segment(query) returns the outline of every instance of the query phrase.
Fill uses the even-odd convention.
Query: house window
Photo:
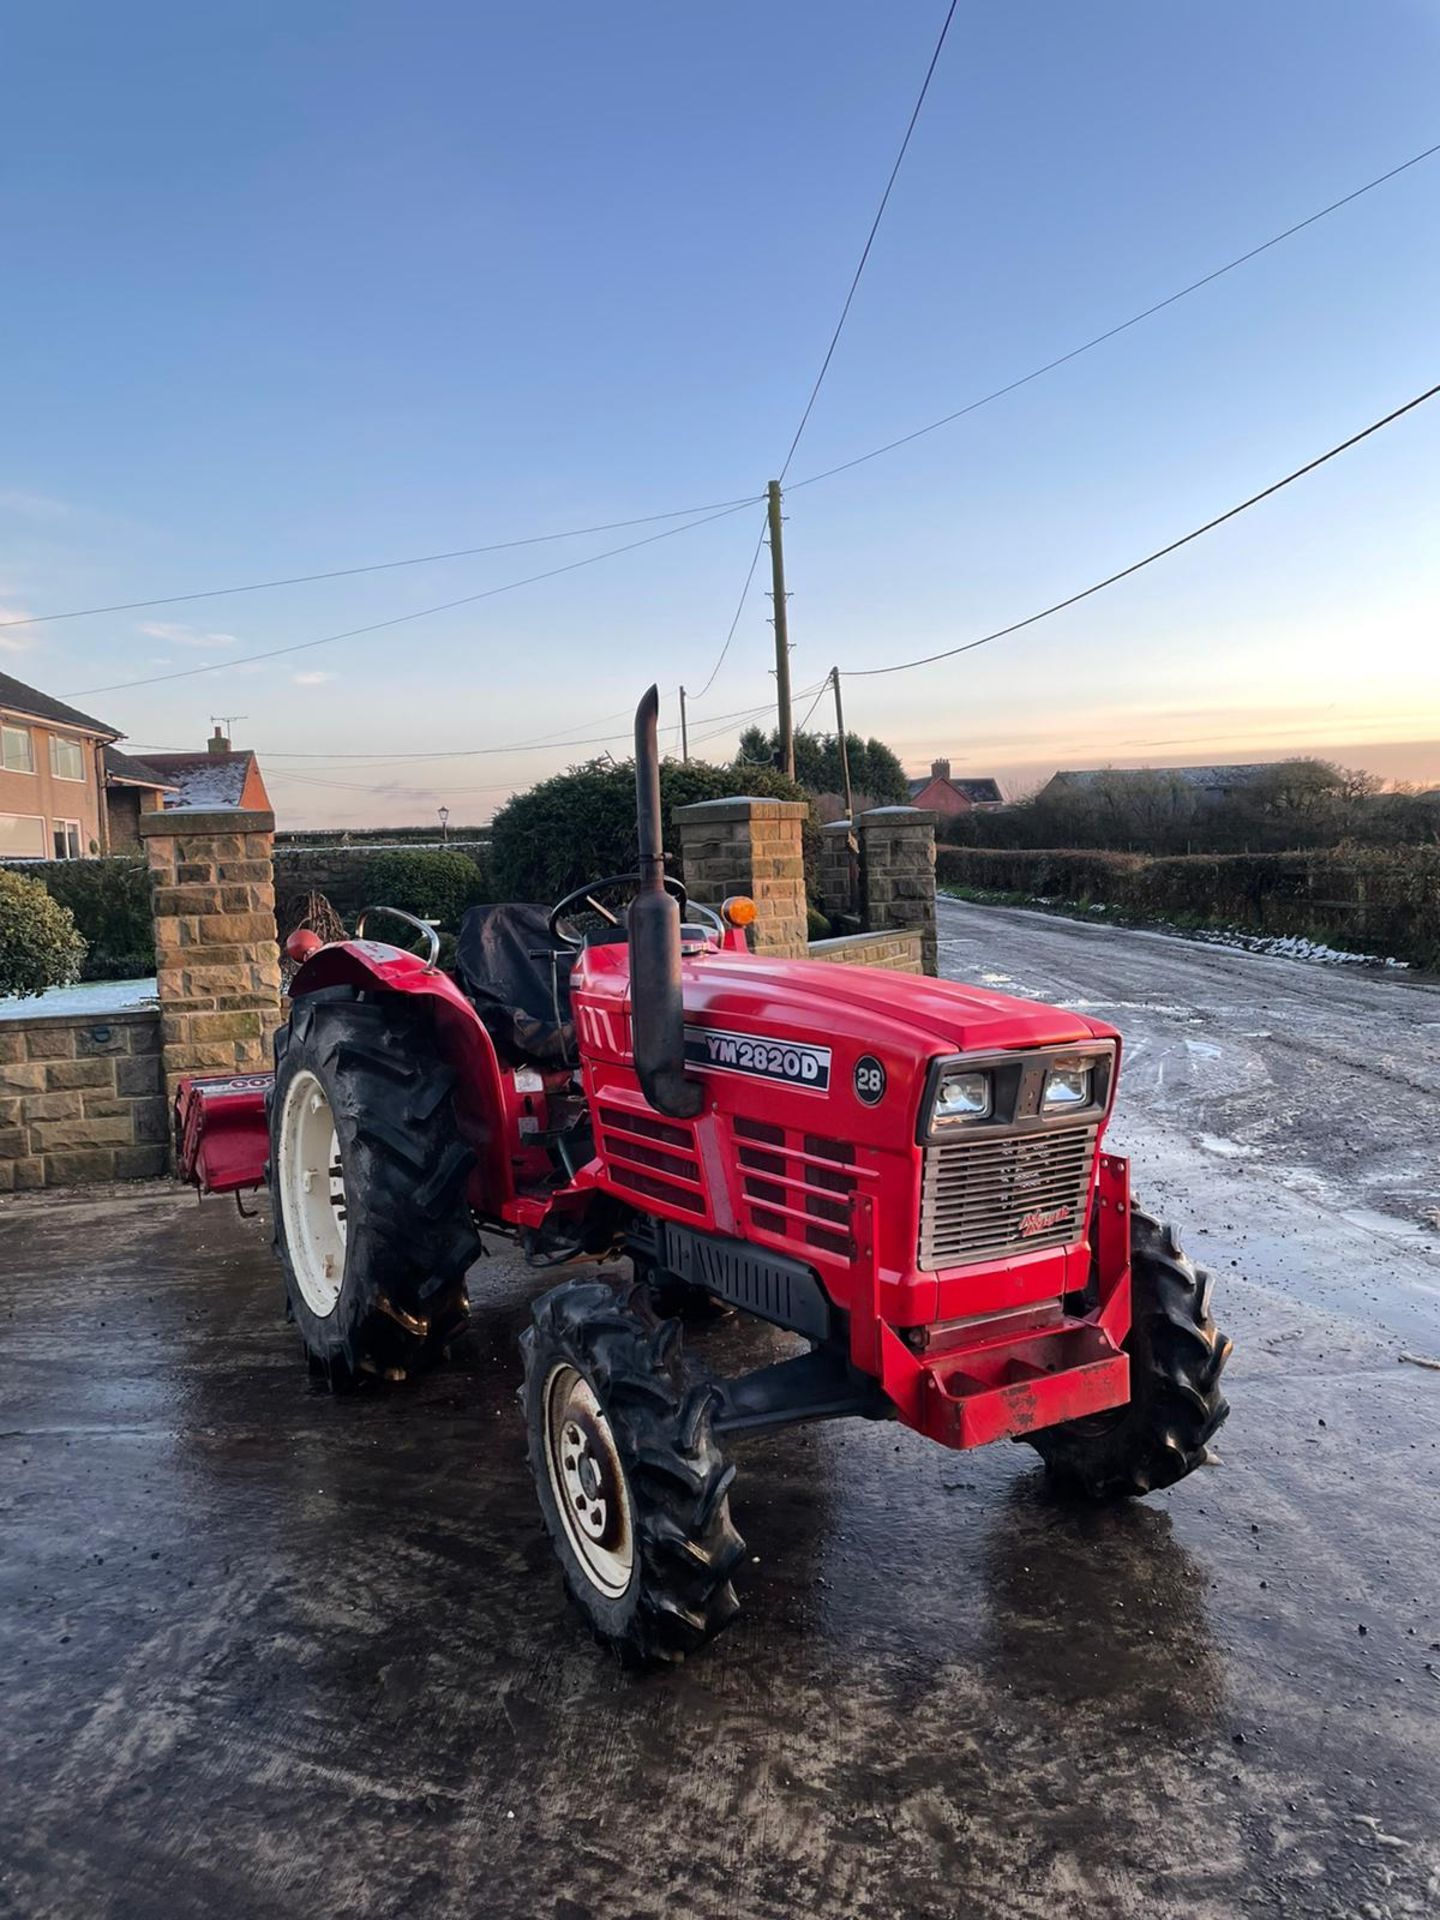
[[[34,764],[31,735],[28,729],[9,725],[0,726],[0,768],[7,772],[34,773]]]
[[[52,774],[58,779],[81,782],[85,779],[84,755],[79,741],[51,734],[50,741],[50,762]]]
[[[76,820],[56,820],[53,824],[53,842],[54,856],[57,860],[81,858],[81,824]]]
[[[0,857],[44,859],[46,855],[45,824],[41,817],[22,816],[0,813]]]

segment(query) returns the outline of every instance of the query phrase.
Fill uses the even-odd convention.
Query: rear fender
[[[501,1216],[514,1201],[514,1171],[505,1121],[506,1105],[500,1066],[492,1040],[472,1005],[447,975],[431,968],[417,956],[378,941],[358,939],[324,946],[298,969],[289,991],[293,1002],[328,987],[347,986],[368,994],[387,993],[426,1001],[434,1019],[439,1052],[455,1072],[454,1104],[461,1134],[478,1156],[470,1197],[475,1209]]]

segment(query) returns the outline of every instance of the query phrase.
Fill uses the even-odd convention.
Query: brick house
[[[254,751],[234,748],[218,726],[203,752],[150,752],[138,766],[163,787],[163,805],[166,810],[215,811],[219,810],[274,811]]]
[[[218,726],[204,751],[155,753],[142,760],[119,749],[120,730],[0,672],[0,862],[65,859],[141,850],[140,818],[161,809],[272,811],[271,803],[254,752],[234,749]]]
[[[142,761],[108,746],[105,751],[108,817],[111,849],[117,852],[136,852],[141,846],[140,818],[156,811],[274,810],[254,752],[247,749],[234,749],[218,727],[203,752],[151,752]]]
[[[122,752],[113,745],[104,748],[105,814],[110,851],[116,853],[138,852],[140,845],[139,821],[142,815],[160,809],[177,789],[167,779],[148,764]]]
[[[932,762],[930,775],[909,779],[910,805],[933,811],[946,819],[974,811],[992,811],[1006,804],[996,781],[993,777],[953,778],[949,759],[937,759]]]
[[[122,737],[118,729],[0,672],[0,860],[78,858],[108,851],[104,766],[105,749]]]

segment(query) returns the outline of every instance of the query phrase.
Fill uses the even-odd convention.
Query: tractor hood
[[[684,966],[685,1018],[715,1025],[741,1020],[761,1030],[866,1038],[918,1055],[1069,1044],[1097,1037],[1113,1037],[1113,1029],[1061,1008],[973,987],[888,970],[818,961],[774,961],[712,954]]]

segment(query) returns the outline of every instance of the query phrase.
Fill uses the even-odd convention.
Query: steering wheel
[[[585,945],[585,932],[567,923],[569,917],[581,909],[587,917],[612,930],[622,929],[624,925],[623,913],[611,910],[604,902],[603,895],[627,889],[632,895],[641,886],[641,877],[634,872],[583,884],[564,896],[551,910],[547,929],[553,942],[569,948],[580,949]],[[678,900],[683,921],[689,906],[687,893],[681,882],[668,875],[664,879],[665,890]]]

